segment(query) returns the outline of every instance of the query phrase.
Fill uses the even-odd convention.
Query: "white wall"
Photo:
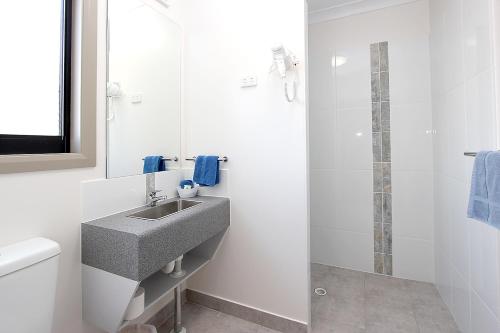
[[[100,0],[99,55],[99,77],[97,115],[97,167],[86,169],[0,175],[0,198],[1,206],[0,221],[1,226],[0,241],[1,246],[33,237],[41,236],[50,238],[58,242],[62,248],[59,271],[54,324],[53,333],[82,332],[94,333],[98,332],[84,324],[81,319],[80,232],[80,184],[82,180],[105,177],[105,84],[106,80],[105,65],[105,2]]]
[[[187,114],[185,155],[204,153],[227,154],[232,160],[228,164],[235,175],[229,184],[222,187],[232,192],[232,228],[218,259],[191,284],[200,290],[305,322],[308,318],[307,227],[305,89],[303,84],[299,89],[300,101],[292,106],[284,101],[281,84],[278,79],[266,75],[271,58],[269,48],[278,41],[282,41],[304,60],[304,2],[298,1],[291,5],[288,1],[280,0],[270,5],[263,0],[250,4],[243,1],[191,1],[185,5],[192,8],[190,58]],[[99,58],[97,167],[91,169],[0,175],[1,226],[0,246],[37,236],[47,237],[61,243],[62,249],[56,305],[54,333],[95,333],[99,332],[81,321],[81,269],[80,264],[81,182],[105,178],[105,156],[106,136],[105,132],[106,36],[106,1],[96,0],[99,5]],[[119,185],[131,206],[140,202],[140,180],[143,176],[119,179],[124,183]],[[260,87],[240,92],[238,84],[241,71],[258,73],[260,77]],[[275,13],[286,7],[289,12],[286,22],[279,25],[274,23]],[[196,16],[205,16],[199,23],[206,30],[195,28]],[[97,207],[93,214],[102,214],[106,207]]]
[[[310,25],[309,35],[310,41],[309,51],[311,126],[311,255],[314,262],[372,272],[374,268],[373,209],[373,175],[370,70],[370,43],[389,41],[391,112],[393,242],[393,268],[395,276],[426,281],[434,281],[433,258],[432,147],[432,136],[426,132],[432,129],[432,121],[430,97],[430,65],[428,43],[428,1],[417,1],[412,3]],[[334,70],[331,64],[333,54],[347,58],[347,63]]]
[[[110,36],[109,55],[109,81],[120,83],[123,93],[121,97],[115,98],[110,102],[108,140],[108,172],[111,177],[117,177],[135,175],[142,173],[143,164],[142,159],[149,155],[162,155],[166,157],[180,156],[181,82],[182,50],[182,29],[174,20],[169,17],[170,13],[166,8],[146,5],[141,1],[129,2],[114,0],[109,2],[109,32]],[[136,94],[142,97],[141,103],[134,103],[133,98]],[[179,163],[167,162],[169,170]]]
[[[278,0],[274,1],[184,0],[177,3],[184,8],[185,40],[185,109],[183,129],[183,151],[186,156],[201,154],[227,155],[230,161],[225,165],[230,171],[229,191],[231,195],[232,216],[230,230],[215,260],[188,283],[190,288],[303,322],[308,322],[308,262],[306,144],[306,118],[304,72],[305,50],[304,1]],[[296,54],[302,63],[299,67],[301,82],[298,88],[299,100],[292,104],[286,102],[281,81],[277,76],[267,74],[272,60],[270,48],[276,43],[282,43]],[[239,88],[240,77],[254,73],[260,78],[258,87],[247,89]]]
[[[466,212],[473,158],[463,156],[464,151],[494,150],[498,148],[496,118],[493,49],[493,1],[489,0],[432,0],[430,4],[431,26],[432,90],[434,128],[438,131],[434,141],[435,203],[435,234],[436,282],[443,299],[448,305],[462,332],[500,333],[500,264],[499,231],[477,221],[466,218]]]

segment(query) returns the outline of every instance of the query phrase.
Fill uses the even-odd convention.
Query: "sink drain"
[[[326,289],[322,288],[316,288],[314,291],[316,295],[320,296],[324,296],[328,294],[327,293]]]

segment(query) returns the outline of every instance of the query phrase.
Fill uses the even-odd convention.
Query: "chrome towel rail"
[[[473,157],[477,156],[477,152],[464,152],[464,156],[469,156]]]
[[[176,157],[170,158],[164,158],[161,160],[166,161],[172,161],[177,162],[179,160],[178,157],[174,156]],[[145,159],[143,158],[142,160],[144,161]]]
[[[218,160],[222,162],[228,162],[228,157],[226,156],[222,156],[224,157],[219,157],[219,159]],[[193,158],[187,158],[184,160],[191,161],[195,161],[197,157],[195,156],[191,157]]]

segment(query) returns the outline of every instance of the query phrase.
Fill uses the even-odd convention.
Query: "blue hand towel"
[[[195,167],[193,179],[195,183],[197,183],[203,186],[214,186],[219,183],[219,163],[218,156],[197,156],[195,163]]]
[[[489,209],[486,166],[486,158],[490,152],[483,152],[478,153],[475,159],[472,176],[468,210],[467,214],[469,218],[472,218],[484,222],[488,222],[489,214],[490,214]]]
[[[165,162],[163,158],[163,156],[148,156],[144,158],[144,165],[143,172],[144,174],[158,172],[162,171],[166,171],[166,167]]]
[[[500,229],[500,152],[490,152],[486,157],[486,168],[486,183],[488,199],[489,208],[489,212],[488,223],[489,224],[498,229]]]

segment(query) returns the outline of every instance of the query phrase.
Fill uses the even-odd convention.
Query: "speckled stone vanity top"
[[[230,224],[230,202],[228,198],[216,197],[196,197],[188,200],[198,201],[202,203],[158,220],[143,220],[127,216],[148,208],[143,207],[123,212],[88,222],[82,224],[82,263],[115,274],[137,281],[141,281],[153,274],[181,255],[191,250],[200,244],[226,230]],[[160,204],[164,204],[178,199],[175,198]]]

